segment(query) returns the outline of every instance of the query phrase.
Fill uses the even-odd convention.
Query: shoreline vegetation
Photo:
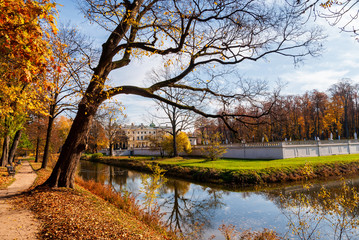
[[[338,179],[348,176],[353,176],[359,174],[359,154],[353,154],[351,155],[338,155],[317,157],[268,160],[219,159],[214,161],[208,161],[202,158],[157,158],[141,156],[133,157],[124,156],[112,157],[95,155],[91,156],[83,156],[82,160],[93,161],[140,171],[151,172],[147,164],[158,164],[162,169],[166,170],[165,176],[173,177],[203,183],[225,186],[231,188],[239,188],[252,187],[260,185],[264,185],[288,183],[292,183],[309,180]]]
[[[160,216],[158,212],[146,213],[133,196],[114,192],[110,187],[91,181],[85,181],[77,177],[74,189],[64,188],[57,188],[53,189],[39,186],[50,176],[51,169],[41,169],[41,163],[29,162],[38,175],[34,184],[29,191],[17,196],[10,200],[13,206],[20,209],[25,208],[31,210],[41,222],[41,227],[38,234],[38,239],[178,239],[174,232],[170,232],[160,221]]]
[[[167,230],[160,219],[161,215],[158,210],[150,214],[146,213],[131,194],[117,193],[109,187],[93,181],[86,181],[77,177],[74,189],[62,188],[54,189],[39,187],[50,175],[51,169],[40,169],[42,163],[35,163],[31,160],[31,164],[38,176],[31,190],[10,200],[14,207],[30,209],[42,223],[38,239],[93,239],[97,238],[106,239],[197,239],[189,236],[181,236]],[[158,163],[160,167],[166,170],[168,175],[181,178],[224,185],[248,185],[296,181],[304,179],[315,179],[333,177],[341,177],[358,173],[359,165],[359,155],[347,155],[301,159],[261,160],[250,160],[224,159],[213,161],[206,161],[202,159],[186,159],[182,158],[166,159],[151,159],[154,157],[101,157],[97,155],[91,157],[86,155],[83,159],[149,172],[148,163]],[[242,236],[249,236],[243,239],[282,239],[274,231],[266,229],[258,232],[249,231],[237,232]],[[234,226],[221,225],[219,229],[224,236],[234,231]],[[8,184],[7,180],[3,181],[0,186]]]
[[[50,188],[41,186],[49,176],[51,172],[51,168],[41,169],[41,163],[35,163],[34,160],[29,160],[30,164],[38,175],[33,185],[28,191],[9,199],[15,210],[28,209],[32,211],[37,219],[41,221],[41,226],[37,235],[37,239],[140,239],[179,239],[194,240],[199,238],[199,232],[192,232],[184,237],[181,233],[169,231],[160,218],[162,215],[159,210],[148,213],[144,210],[144,206],[140,206],[135,198],[129,193],[117,193],[110,187],[94,181],[85,181],[77,176],[74,189],[64,188]],[[282,239],[275,231],[268,229],[264,229],[260,231],[245,230],[241,231],[237,231],[235,226],[222,224],[218,229],[222,235],[230,239],[235,238],[235,236],[250,240],[260,239],[277,240]],[[0,179],[0,186],[3,187],[9,183],[3,179]],[[3,178],[13,178],[11,175]],[[3,175],[4,169],[0,169]],[[216,239],[214,236],[209,239]]]

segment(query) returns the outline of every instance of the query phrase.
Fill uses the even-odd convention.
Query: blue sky
[[[339,80],[343,78],[348,78],[352,79],[354,83],[359,83],[359,44],[354,37],[347,33],[343,33],[336,27],[331,27],[322,19],[317,19],[315,23],[321,25],[325,30],[325,34],[329,36],[323,44],[325,48],[320,57],[313,58],[309,57],[305,58],[303,63],[297,66],[294,65],[291,59],[277,55],[271,55],[265,60],[260,60],[256,62],[246,62],[237,66],[238,71],[243,77],[263,79],[274,85],[279,80],[287,83],[286,87],[282,90],[282,94],[302,94],[306,91],[310,91],[316,89],[320,91],[324,91]],[[108,35],[94,25],[89,24],[77,8],[73,0],[61,0],[57,2],[63,6],[58,6],[59,14],[59,22],[64,23],[71,21],[72,25],[77,25],[79,30],[95,39],[95,43],[99,46],[104,42]],[[126,108],[125,112],[128,116],[128,122],[141,123],[146,123],[151,120],[148,116],[147,111],[157,114],[152,100],[136,96],[125,95],[118,98]],[[142,86],[145,84],[144,79],[153,67],[153,60],[146,59],[138,60],[130,66],[112,73],[109,77],[115,82],[121,78],[121,84],[130,84]]]

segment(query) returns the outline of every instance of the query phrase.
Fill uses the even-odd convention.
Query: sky
[[[268,81],[270,85],[274,85],[279,79],[281,83],[286,83],[281,94],[288,95],[302,94],[307,91],[311,91],[315,89],[321,91],[325,91],[340,80],[344,78],[349,78],[355,83],[359,83],[359,42],[350,34],[341,32],[336,26],[331,26],[322,19],[316,19],[314,24],[318,24],[324,28],[324,32],[328,37],[323,43],[324,49],[319,57],[306,57],[302,63],[294,65],[292,59],[277,55],[271,55],[265,60],[260,60],[256,62],[245,62],[238,65],[236,67],[241,76],[256,79],[260,79]],[[78,26],[79,31],[90,36],[94,39],[94,44],[100,46],[106,39],[108,34],[97,27],[88,23],[76,6],[76,2],[71,0],[60,0],[57,2],[63,6],[58,6],[59,14],[58,23],[68,24],[70,21],[72,25]],[[124,105],[127,118],[127,123],[133,123],[138,124],[142,123],[149,124],[153,119],[148,112],[158,116],[162,114],[156,110],[154,102],[150,99],[132,95],[122,95],[117,99]],[[121,84],[130,84],[144,86],[144,76],[148,76],[152,69],[154,64],[152,59],[144,59],[138,61],[132,66],[111,73],[110,78],[113,82],[121,78]]]

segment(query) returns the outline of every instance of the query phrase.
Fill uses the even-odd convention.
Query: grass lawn
[[[237,170],[245,169],[248,170],[257,170],[269,168],[295,168],[303,166],[305,163],[309,163],[312,165],[316,165],[329,163],[348,162],[359,162],[359,154],[352,154],[348,155],[339,155],[316,157],[294,158],[285,159],[267,160],[259,160],[237,159],[221,159],[213,161],[207,161],[204,159],[183,159],[179,158],[171,159],[166,159],[157,161],[158,163],[163,164],[172,164],[181,166],[198,167],[218,169]]]

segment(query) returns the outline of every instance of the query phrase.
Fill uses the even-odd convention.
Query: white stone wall
[[[309,157],[322,156],[336,155],[349,154],[354,154],[359,153],[359,142],[356,140],[344,140],[340,141],[335,141],[303,142],[295,142],[289,143],[287,142],[283,143],[283,158]]]
[[[339,141],[319,141],[321,142],[311,141],[285,142],[271,143],[238,144],[228,145],[223,146],[227,148],[227,152],[222,156],[226,158],[251,159],[282,159],[286,158],[309,157],[323,156],[347,154],[354,154],[359,153],[359,142],[356,140],[343,140]],[[146,148],[134,148],[132,154],[135,155],[160,156],[160,152]],[[193,146],[191,154],[183,154],[183,156],[189,155],[190,156],[202,156],[202,149],[207,147],[205,146]],[[124,155],[130,155],[130,150],[126,150],[122,151],[114,151],[115,156]],[[109,151],[101,151],[105,154]]]
[[[281,143],[259,143],[257,144],[245,144],[231,145],[227,145],[227,151],[223,156],[223,157],[228,158],[232,158],[255,159],[279,159],[283,158]]]

